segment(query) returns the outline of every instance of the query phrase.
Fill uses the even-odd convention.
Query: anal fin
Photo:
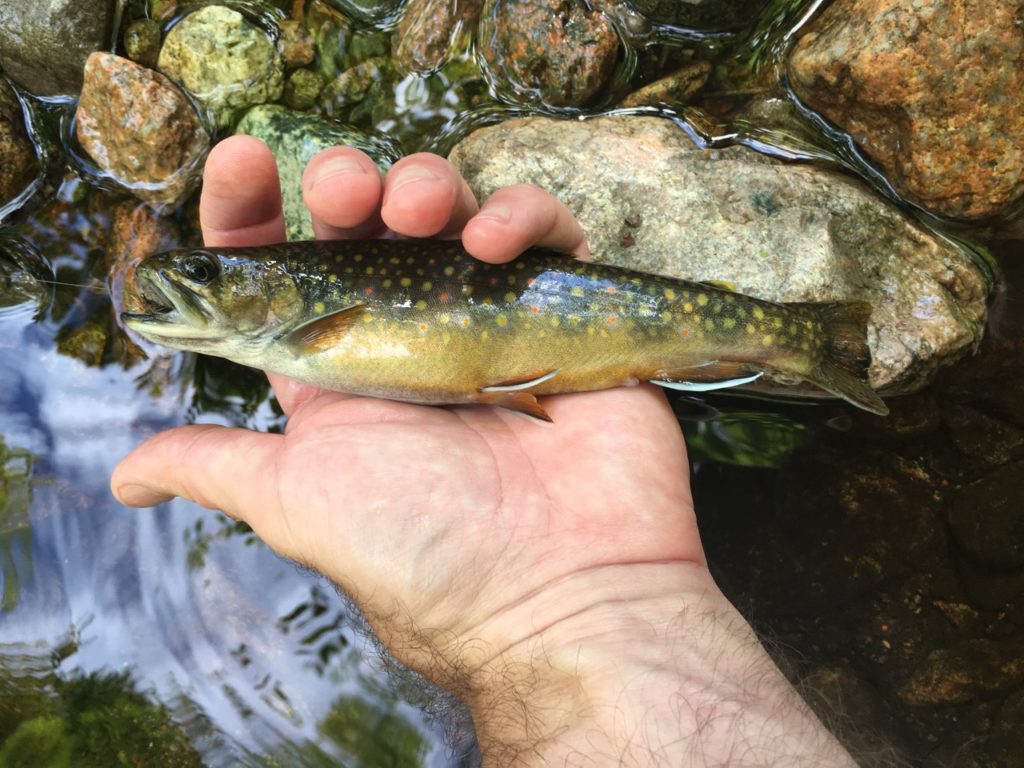
[[[522,390],[506,390],[490,391],[480,391],[474,399],[476,403],[496,406],[523,413],[544,421],[552,422],[553,420],[542,407],[533,394]]]

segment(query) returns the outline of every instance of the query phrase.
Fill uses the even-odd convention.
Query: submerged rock
[[[656,118],[608,117],[580,122],[535,118],[513,120],[475,132],[456,146],[450,156],[481,200],[501,186],[530,182],[550,191],[568,205],[588,233],[591,250],[599,261],[688,279],[729,281],[739,291],[775,301],[865,300],[874,306],[868,334],[873,356],[870,377],[873,387],[892,393],[914,390],[928,382],[936,368],[974,350],[982,332],[988,285],[966,253],[929,232],[848,176],[806,165],[784,163],[740,146],[717,150],[700,150],[673,122]]]
[[[294,112],[279,106],[266,105],[252,108],[237,125],[236,133],[255,136],[267,144],[276,158],[280,177],[287,236],[289,240],[310,239],[314,237],[309,213],[304,204],[301,186],[302,175],[308,161],[317,153],[333,146],[344,145],[354,146],[368,153],[383,171],[399,158],[398,151],[385,139],[370,137],[358,130],[313,116]]]
[[[35,149],[28,136],[21,105],[13,90],[0,75],[0,209],[20,194],[35,176],[38,170],[38,161]]]
[[[619,39],[608,19],[579,0],[554,0],[548,3],[537,0],[486,0],[478,30],[478,48],[499,88],[516,101],[557,107],[584,106],[598,95],[613,74],[619,55]]]
[[[158,61],[159,69],[170,77],[180,82],[203,106],[211,111],[218,127],[223,128],[231,124],[239,110],[279,99],[284,88],[284,66],[275,46],[264,32],[249,22],[238,12],[222,6],[206,6],[188,15],[167,33]]]
[[[997,0],[907,3],[896,0],[838,0],[811,23],[789,56],[788,67],[793,87],[806,102],[850,134],[878,164],[900,193],[939,215],[969,219],[994,215],[1024,199],[1024,36],[1021,31],[1024,2]]]
[[[155,68],[160,50],[162,27],[156,20],[146,18],[133,21],[124,32],[124,45],[127,56],[141,65],[151,68]]]
[[[145,201],[176,206],[187,196],[195,179],[198,165],[209,147],[209,138],[193,106],[181,91],[163,75],[110,53],[95,53],[88,59],[85,70],[85,81],[77,112],[77,134],[79,142],[100,168]]]
[[[631,0],[632,6],[641,14],[653,21],[708,30],[730,28],[746,24],[757,15],[768,0]],[[601,4],[611,6],[622,0],[601,0]]]
[[[665,102],[686,102],[706,84],[711,72],[711,64],[705,61],[697,61],[686,65],[672,73],[642,87],[626,96],[617,106],[625,108],[659,104]]]
[[[481,14],[483,0],[411,0],[404,9],[402,17],[392,39],[392,54],[399,69],[405,73],[428,74],[438,69],[448,60],[453,45],[462,29],[475,27]]]
[[[77,93],[82,86],[82,67],[91,52],[106,48],[117,0],[4,0],[0,4],[0,65],[13,80],[30,92],[42,96]]]

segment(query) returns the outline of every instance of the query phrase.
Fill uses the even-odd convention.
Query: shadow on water
[[[463,713],[416,680],[396,687],[350,606],[321,580],[271,554],[246,527],[182,501],[139,512],[116,505],[106,486],[115,463],[133,446],[166,427],[196,421],[279,431],[284,421],[261,375],[220,361],[141,350],[119,332],[106,294],[108,237],[120,193],[72,175],[33,181],[34,199],[0,241],[0,765],[108,765],[114,753],[121,764],[292,766],[442,766],[472,764],[475,755]],[[947,371],[924,393],[891,400],[892,416],[882,421],[829,401],[813,405],[724,396],[675,403],[690,445],[699,520],[717,580],[774,647],[781,666],[859,752],[931,766],[957,765],[963,743],[983,739],[976,761],[1014,766],[1024,710],[1024,488],[1017,480],[1024,468],[1024,268],[1014,263],[1024,246],[1003,243],[999,255],[1007,270],[980,355]],[[743,143],[762,152],[844,168],[892,199],[894,192],[850,143],[811,118],[772,71],[797,25],[821,2],[774,0],[749,4],[764,12],[755,30],[732,27],[721,35],[698,33],[667,24],[630,29],[634,19],[616,16],[617,29],[636,44],[621,63],[614,88],[646,82],[695,56],[713,62],[713,76],[699,101],[633,109],[672,118],[700,144]],[[344,0],[354,25],[320,3],[309,3],[335,70],[363,67],[358,100],[340,92],[323,107],[329,116],[393,136],[407,149],[448,149],[471,129],[521,114],[588,112],[523,104],[514,88],[504,102],[493,98],[494,76],[481,69],[469,47],[427,78],[398,74],[387,61],[398,3]],[[53,155],[71,105],[56,101],[31,105],[40,153]],[[182,242],[196,241],[194,199],[172,216]],[[232,3],[270,28],[285,4]],[[598,107],[608,109],[621,94],[607,93]]]

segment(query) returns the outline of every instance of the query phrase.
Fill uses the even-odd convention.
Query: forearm
[[[674,573],[672,566],[620,566],[637,576],[636,568],[649,569],[648,578],[623,579],[614,569],[587,576],[587,596],[602,596],[577,614],[560,615],[585,585],[565,584],[552,592],[550,601],[516,607],[499,620],[509,630],[515,621],[525,621],[534,629],[479,668],[468,696],[486,766],[772,766],[855,766],[854,762],[810,711],[771,660],[748,625],[699,568],[683,566],[690,573]]]

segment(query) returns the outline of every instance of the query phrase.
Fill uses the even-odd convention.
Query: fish
[[[384,239],[288,242],[270,246],[176,249],[142,259],[122,301],[124,327],[150,341],[172,348],[210,354],[330,390],[429,405],[481,404],[499,406],[551,421],[538,396],[598,390],[648,381],[668,388],[701,392],[765,380],[806,382],[873,414],[885,415],[888,409],[865,379],[870,357],[865,328],[872,306],[863,302],[775,304],[710,284],[685,281],[579,260],[553,250],[532,247],[508,264],[479,262],[453,240]]]

